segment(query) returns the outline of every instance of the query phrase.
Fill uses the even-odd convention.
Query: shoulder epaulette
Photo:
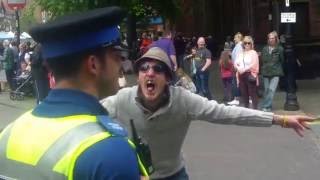
[[[101,115],[96,117],[101,126],[107,130],[110,133],[114,136],[119,136],[126,137],[128,136],[128,132],[118,123],[113,120],[109,117],[105,115]]]

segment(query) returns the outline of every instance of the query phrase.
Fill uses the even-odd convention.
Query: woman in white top
[[[259,60],[257,52],[254,49],[254,44],[253,40],[251,36],[245,36],[243,40],[243,49],[244,51],[238,55],[234,64],[235,68],[237,72],[237,82],[240,89],[241,94],[240,103],[242,105],[245,107],[249,107],[249,97],[251,97],[252,101],[252,105],[253,109],[257,109],[258,102],[257,89],[258,82],[259,64]]]
[[[242,45],[243,35],[239,32],[234,35],[234,37],[235,47],[233,49],[231,55],[233,64],[235,62],[236,58],[239,54],[243,52],[243,43]],[[240,95],[240,90],[237,86],[236,74],[233,74],[232,85],[232,97],[235,98],[231,101],[227,103],[230,105],[239,105]]]

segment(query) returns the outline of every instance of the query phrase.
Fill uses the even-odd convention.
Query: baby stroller
[[[16,89],[15,90],[10,92],[10,99],[13,100],[24,100],[24,97],[27,96],[32,96],[34,91],[33,90],[34,83],[32,77],[31,73],[27,73],[16,77],[14,79]]]

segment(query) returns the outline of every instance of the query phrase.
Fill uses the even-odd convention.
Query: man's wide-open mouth
[[[150,91],[154,91],[155,89],[155,84],[152,80],[148,80],[146,84],[147,90]]]

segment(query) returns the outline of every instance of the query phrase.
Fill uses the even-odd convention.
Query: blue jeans
[[[191,74],[191,78],[192,78],[194,85],[195,83],[196,89],[196,94],[199,94],[199,90],[200,88],[198,83],[197,82],[197,78],[196,74]]]
[[[240,93],[241,95],[240,90],[240,89],[237,85],[237,79],[235,75],[233,75],[232,80],[232,99],[234,99],[236,97],[240,97]]]
[[[275,77],[265,77],[263,78],[264,84],[264,96],[263,100],[260,105],[261,109],[265,109],[270,110],[272,109],[272,105],[273,99],[275,93],[279,82],[279,77],[277,76],[273,76]]]
[[[182,168],[181,170],[171,176],[165,178],[155,179],[158,180],[189,180],[189,177],[187,173],[185,168]]]
[[[195,82],[197,90],[197,94],[201,94],[200,95],[205,97],[211,100],[212,98],[209,88],[209,72],[207,71],[203,72],[199,70],[199,71],[196,72],[195,78]]]
[[[222,78],[223,85],[224,95],[224,99],[222,99],[226,102],[231,101],[232,99],[232,77],[228,77],[226,78]]]
[[[184,58],[183,60],[184,55],[182,53],[181,55],[177,55],[177,59],[178,67],[183,69],[185,71],[186,68],[184,62]]]

